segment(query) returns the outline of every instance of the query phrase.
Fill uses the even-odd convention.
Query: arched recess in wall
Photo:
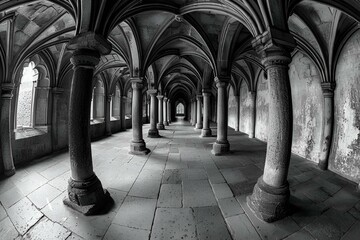
[[[339,57],[335,76],[336,86],[334,100],[335,116],[333,138],[333,143],[331,148],[331,152],[329,160],[329,169],[353,181],[360,182],[360,147],[360,64],[360,29],[351,36],[343,48]]]
[[[242,79],[240,86],[239,96],[240,102],[240,121],[239,130],[244,133],[249,134],[251,133],[250,125],[251,117],[250,100],[249,88],[246,81]]]
[[[237,117],[237,108],[238,106],[236,97],[234,93],[235,91],[233,86],[231,85],[229,86],[228,101],[228,126],[234,129],[235,129],[236,125]]]
[[[321,147],[322,122],[323,104],[323,96],[321,86],[321,77],[317,68],[313,61],[303,53],[298,50],[294,56],[293,55],[292,61],[289,67],[289,73],[292,97],[293,115],[293,131],[292,152],[311,161],[318,163]]]
[[[263,141],[267,141],[268,122],[269,106],[269,102],[268,83],[265,72],[261,69],[258,75],[256,87],[256,125],[255,134],[256,138],[257,138]]]
[[[91,105],[91,112],[90,116],[91,120],[91,123],[100,123],[104,122],[105,118],[105,92],[106,92],[104,83],[101,79],[97,79],[96,78],[95,83],[93,90],[92,100]]]
[[[121,90],[118,82],[115,87],[115,90],[113,95],[112,96],[111,119],[114,120],[119,120],[121,116]]]
[[[30,59],[26,60],[16,77],[16,86],[14,126],[16,134],[15,135],[16,138],[23,138],[45,133],[47,132],[51,117],[49,111],[50,110],[49,105],[50,85],[49,72],[46,66],[40,57],[35,56]]]

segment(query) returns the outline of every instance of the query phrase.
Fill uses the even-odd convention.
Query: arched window
[[[116,119],[116,120],[120,119],[121,111],[121,93],[120,88],[117,84],[116,87],[114,95],[112,97],[112,119]]]
[[[23,68],[22,76],[19,87],[18,94],[16,122],[16,128],[19,129],[25,128],[29,128],[34,126],[34,106],[35,88],[37,83],[38,77],[38,72],[35,68],[35,62],[30,62],[27,66]]]
[[[176,108],[176,115],[184,115],[185,112],[184,111],[185,109],[183,104],[181,103],[179,103]]]
[[[105,88],[103,83],[101,80],[97,80],[95,86],[93,90],[91,106],[91,110],[90,119],[94,122],[92,123],[97,123],[104,122],[105,116]]]

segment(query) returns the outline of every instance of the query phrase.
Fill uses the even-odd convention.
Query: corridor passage
[[[257,180],[261,176],[265,157],[266,145],[258,140],[249,139],[247,135],[229,129],[229,140],[231,144],[231,153],[225,156],[215,156],[211,154],[212,145],[217,137],[203,138],[199,137],[201,131],[197,131],[187,122],[178,121],[160,131],[161,138],[144,138],[151,153],[145,156],[135,156],[128,154],[132,131],[114,134],[108,138],[92,143],[94,170],[101,181],[104,188],[108,190],[115,203],[109,214],[87,217],[64,206],[62,201],[66,194],[67,182],[70,176],[68,153],[62,154],[39,160],[27,166],[17,168],[17,174],[0,182],[0,239],[87,239],[127,240],[160,239],[166,240],[205,239],[221,240],[232,239],[246,240],[267,239],[360,239],[360,197],[354,185],[328,171],[320,171],[310,162],[296,156],[292,156],[289,178],[293,211],[290,216],[271,224],[263,222],[255,217],[246,205],[246,196],[250,194]],[[149,125],[144,125],[144,133],[149,129]]]

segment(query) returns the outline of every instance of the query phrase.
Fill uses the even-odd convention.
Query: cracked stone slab
[[[70,236],[71,232],[66,229],[57,223],[55,223],[46,218],[43,219],[41,219],[29,232],[28,231],[24,237],[24,239],[29,239],[29,240],[33,239],[40,240],[58,240],[65,239]]]
[[[158,208],[156,212],[155,217],[154,223],[151,235],[151,240],[167,240],[171,239],[192,240],[196,240],[196,231],[195,222],[192,210],[189,208]]]
[[[14,239],[18,236],[18,232],[17,231],[8,217],[0,221],[0,239],[5,240],[10,240]]]
[[[128,196],[123,203],[113,221],[113,223],[124,226],[132,228],[136,228],[146,230],[150,230],[153,221],[156,205],[157,199],[148,199]]]
[[[125,240],[147,240],[149,239],[150,231],[146,230],[130,228],[114,224],[112,224],[109,228],[103,239],[106,240],[120,240],[118,239]]]
[[[16,229],[23,235],[44,215],[39,211],[36,208],[31,202],[31,201],[26,198],[24,198],[18,202],[8,209],[8,214]]]
[[[164,208],[172,208],[170,207],[177,208],[175,207],[181,208],[182,206],[182,197],[181,184],[163,184],[161,187],[160,193],[157,205],[157,207]]]
[[[213,207],[208,207],[194,208],[194,214],[197,232],[197,236],[198,240],[232,240],[225,223],[219,208],[217,206]]]
[[[212,206],[216,206],[217,204],[216,200],[210,185],[208,181],[206,180],[196,180],[192,181],[183,181],[183,203],[184,207],[199,207]]]

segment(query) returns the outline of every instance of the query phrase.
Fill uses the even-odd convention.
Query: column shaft
[[[335,83],[329,83],[331,82],[327,83],[322,83],[323,94],[324,98],[324,107],[323,112],[324,116],[323,119],[322,140],[322,144],[319,162],[318,164],[319,168],[323,170],[327,170],[328,168],[328,162],[330,151],[331,144],[332,140],[332,133],[334,117],[334,95]]]
[[[203,127],[201,136],[203,137],[207,137],[212,136],[212,132],[210,126],[210,103],[211,105],[210,101],[211,93],[207,90],[203,90],[204,109],[203,122]]]
[[[127,98],[126,96],[122,96],[121,98],[120,109],[121,126],[121,130],[126,131],[126,123],[125,114]]]
[[[216,155],[220,155],[229,152],[230,148],[229,141],[228,143],[227,137],[228,117],[227,94],[227,87],[229,80],[222,81],[217,78],[216,79],[217,85],[216,85],[218,89],[217,110],[217,139],[213,146],[213,154]]]
[[[236,101],[236,109],[235,113],[236,115],[235,121],[236,119],[235,126],[235,131],[239,131],[240,117],[240,100],[238,95],[233,96],[235,97]]]
[[[249,134],[249,138],[255,138],[255,134],[256,116],[256,92],[251,91],[250,94],[250,115],[251,113],[249,124],[250,125],[249,128],[250,132]]]
[[[197,99],[197,123],[195,129],[201,129],[203,128],[202,117],[202,95],[198,95],[196,99]]]
[[[157,96],[158,100],[159,112],[158,117],[159,115],[157,127],[159,130],[163,130],[165,129],[163,121],[163,96],[161,95],[159,95]]]
[[[168,113],[167,109],[168,110],[167,106],[168,102],[168,98],[164,97],[163,102],[163,115],[164,119],[163,123],[165,126],[169,126],[168,119]]]
[[[3,83],[1,93],[1,127],[0,125],[1,132],[0,136],[1,144],[1,151],[5,176],[11,176],[15,174],[15,170],[12,152],[11,133],[11,125],[10,121],[11,117],[11,102],[13,95],[12,93],[14,88],[14,84],[7,83]]]
[[[111,109],[110,111],[111,107],[111,103],[112,97],[113,96],[109,95],[106,98],[107,102],[106,100],[106,107],[105,118],[106,130],[106,134],[107,136],[111,136],[112,135],[111,126]]]
[[[152,138],[159,137],[159,132],[156,125],[157,124],[158,114],[158,103],[156,95],[157,94],[157,90],[155,89],[150,89],[152,90],[148,90],[148,92],[150,96],[150,128],[148,132],[148,137]]]
[[[171,104],[170,99],[168,99],[167,104],[167,117],[168,115],[167,119],[169,124],[171,123]]]
[[[136,78],[135,78],[131,80],[132,82],[132,88],[133,92],[132,97],[132,121],[133,139],[130,145],[130,152],[131,154],[140,155],[145,155],[149,153],[150,151],[146,147],[145,141],[143,140],[142,127],[142,109],[143,111],[142,105],[143,101],[142,100],[142,87],[143,89],[142,79]]]

